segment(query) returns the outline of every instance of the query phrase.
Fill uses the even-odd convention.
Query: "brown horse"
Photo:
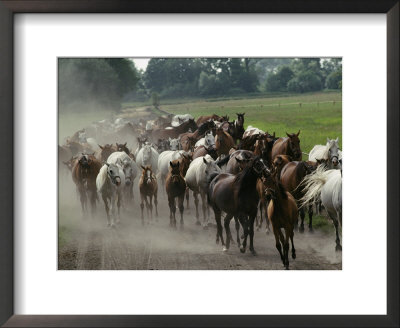
[[[153,173],[150,166],[141,166],[142,170],[142,174],[139,183],[139,189],[141,197],[141,216],[142,224],[144,224],[144,218],[143,213],[144,207],[144,203],[146,203],[147,217],[148,221],[152,219],[152,211],[153,207],[152,203],[152,199],[154,196],[154,201],[156,212],[156,217],[158,217],[158,211],[157,207],[158,203],[157,200],[158,186],[156,177]],[[148,215],[150,211],[150,216]]]
[[[298,210],[296,202],[291,194],[287,192],[278,179],[275,173],[274,174],[262,178],[262,181],[265,187],[265,193],[266,201],[268,202],[267,213],[268,218],[271,223],[275,237],[276,247],[281,257],[283,264],[288,271],[289,267],[289,260],[288,256],[289,250],[289,238],[292,245],[292,258],[295,259],[296,255],[293,239],[294,233],[294,228],[298,215]],[[285,238],[281,230],[284,229],[285,233]]]
[[[234,174],[238,174],[251,160],[252,159],[256,157],[253,152],[245,150],[235,150],[223,159],[218,161],[217,165],[221,167],[226,164],[227,166],[225,172],[227,173]]]
[[[240,173],[236,175],[224,173],[220,174],[215,173],[207,178],[211,180],[208,190],[208,200],[214,211],[217,228],[217,244],[220,238],[223,246],[224,242],[222,234],[221,213],[225,211],[226,215],[224,221],[224,225],[226,232],[226,246],[224,250],[229,249],[230,242],[232,238],[229,226],[230,222],[233,217],[237,217],[242,225],[244,232],[244,238],[243,243],[240,247],[240,251],[244,253],[246,249],[247,237],[250,236],[250,250],[254,256],[256,253],[253,243],[254,231],[254,221],[256,216],[259,199],[256,189],[256,185],[257,179],[261,177],[267,170],[266,166],[260,158],[256,157],[249,162]]]
[[[236,113],[237,117],[237,119],[229,124],[229,127],[227,132],[231,135],[235,142],[236,143],[239,139],[239,141],[242,139],[244,131],[244,117],[245,113]]]
[[[186,189],[186,183],[180,167],[181,166],[179,160],[175,160],[170,163],[170,169],[166,179],[166,189],[170,211],[170,226],[177,228],[176,227],[176,220],[175,215],[176,209],[175,198],[178,198],[178,206],[180,213],[181,218],[180,221],[180,226],[182,230],[184,222],[183,219],[184,204],[184,200]]]
[[[203,157],[207,155],[208,154],[215,160],[217,159],[218,155],[214,144],[208,147],[207,147],[203,145],[196,148],[193,153],[193,160],[196,158],[203,156]]]
[[[180,145],[181,143],[182,149],[182,150],[187,151],[193,151],[196,142],[205,135],[206,132],[214,128],[215,124],[212,120],[208,120],[200,125],[196,131],[192,133],[188,132],[179,135]]]
[[[221,128],[217,128],[216,131],[215,140],[216,148],[218,156],[219,156],[223,155],[221,154],[228,155],[230,150],[233,148],[235,148],[235,144],[233,139],[232,136]]]
[[[301,161],[302,159],[302,152],[300,146],[300,141],[298,137],[300,133],[300,129],[297,134],[293,133],[290,134],[286,133],[287,137],[282,138],[278,138],[275,142],[272,148],[272,152],[271,156],[273,160],[276,156],[280,154],[287,155],[291,156],[293,160]]]
[[[292,158],[288,155],[277,155],[274,159],[272,165],[273,168],[276,172],[278,178],[280,179],[281,173],[282,170],[285,165],[292,161]]]
[[[215,114],[211,115],[207,115],[198,117],[197,121],[196,119],[196,124],[199,126],[203,123],[209,120],[222,122],[224,120],[223,117],[222,117],[218,115]]]
[[[304,233],[304,219],[305,217],[304,208],[300,206],[300,199],[305,195],[304,188],[301,183],[305,176],[311,173],[316,169],[318,164],[315,162],[294,161],[288,163],[282,168],[278,177],[280,181],[286,190],[290,192],[296,201],[299,208],[299,212],[301,220],[299,231]],[[312,205],[308,205],[309,225],[309,229],[312,233],[312,222],[313,210]],[[297,229],[297,223],[295,227]]]
[[[80,200],[83,213],[87,210],[87,199],[89,198],[91,205],[92,214],[94,213],[96,206],[96,202],[98,198],[97,193],[96,182],[96,178],[99,172],[102,165],[93,155],[82,154],[76,162],[72,170],[72,178],[75,184],[80,195]]]
[[[108,144],[103,145],[105,146],[98,145],[100,149],[100,150],[95,153],[97,159],[102,162],[106,162],[108,158],[113,152],[117,151],[117,149],[114,145]]]
[[[152,139],[153,140],[157,141],[159,139],[178,138],[179,135],[188,132],[189,130],[193,131],[197,130],[198,127],[193,119],[189,119],[188,121],[184,122],[178,126],[176,127],[167,128],[163,129],[157,129],[153,130],[151,135]]]

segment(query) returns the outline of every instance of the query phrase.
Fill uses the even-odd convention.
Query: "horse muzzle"
[[[119,186],[121,183],[121,178],[120,177],[116,177],[115,180],[114,179],[116,185]]]
[[[131,180],[129,179],[128,178],[125,182],[126,187],[127,186],[130,186],[131,184]]]

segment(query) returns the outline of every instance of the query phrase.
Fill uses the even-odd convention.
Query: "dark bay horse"
[[[180,143],[183,151],[193,151],[194,146],[197,141],[204,136],[207,131],[211,130],[215,127],[215,123],[211,120],[208,120],[200,125],[196,131],[192,133],[188,132],[179,135]]]
[[[184,222],[183,219],[184,203],[184,199],[186,191],[186,183],[180,167],[181,166],[179,160],[175,160],[170,162],[170,169],[166,179],[166,189],[170,211],[170,226],[176,228],[176,219],[175,215],[176,211],[176,206],[175,199],[177,198],[178,202],[178,206],[180,213],[181,218],[180,221],[180,226],[182,230]]]
[[[242,225],[244,232],[244,238],[243,243],[240,247],[240,252],[245,253],[247,242],[247,237],[250,236],[250,250],[254,256],[256,253],[253,243],[254,231],[254,221],[256,216],[259,199],[256,189],[256,185],[257,179],[261,177],[267,169],[261,158],[256,157],[239,173],[236,175],[224,173],[213,176],[208,176],[211,180],[208,190],[208,200],[214,212],[217,225],[217,243],[220,238],[223,246],[224,240],[222,234],[221,213],[225,211],[226,215],[224,221],[224,225],[226,232],[226,245],[223,250],[229,249],[232,238],[229,226],[230,222],[233,217],[237,217]]]
[[[291,194],[285,190],[275,174],[274,173],[262,178],[262,181],[265,187],[265,194],[268,204],[267,212],[268,218],[272,225],[277,249],[281,257],[283,264],[288,271],[289,267],[289,261],[288,257],[289,249],[289,238],[292,245],[292,258],[296,259],[296,253],[293,240],[294,232],[294,228],[298,215],[298,210],[296,202]],[[284,237],[281,228],[286,232]]]
[[[188,132],[189,130],[194,131],[198,129],[197,125],[193,119],[189,119],[189,120],[184,122],[178,126],[176,127],[167,128],[161,129],[156,129],[152,131],[152,140],[164,139],[173,138],[178,138],[179,135]]]
[[[94,213],[96,206],[96,202],[98,198],[97,193],[96,182],[96,178],[102,166],[100,162],[92,155],[82,154],[76,162],[72,169],[72,178],[75,184],[80,195],[80,200],[83,213],[87,208],[87,199],[89,199],[91,204],[92,215]]]
[[[239,141],[242,139],[244,131],[244,117],[245,113],[236,113],[237,117],[237,119],[229,125],[228,133],[231,135],[235,142]]]
[[[233,148],[235,148],[235,144],[233,139],[232,136],[221,128],[217,128],[216,131],[215,140],[216,148],[218,156],[224,155],[228,155],[230,150]]]
[[[299,207],[299,212],[301,220],[299,230],[300,232],[304,232],[304,219],[305,217],[304,208],[300,206],[300,199],[305,195],[304,186],[300,184],[306,176],[311,173],[316,169],[318,164],[315,162],[293,161],[288,163],[282,168],[278,177],[280,181],[286,190],[291,193]],[[312,222],[313,210],[312,205],[308,205],[309,225],[309,230],[312,231]],[[297,229],[297,223],[295,227]]]
[[[158,187],[156,176],[152,173],[151,166],[141,166],[142,170],[142,174],[139,181],[139,188],[141,199],[141,204],[140,202],[141,210],[141,216],[142,224],[144,224],[144,218],[143,213],[144,207],[144,203],[146,204],[147,216],[148,221],[152,219],[152,211],[153,207],[152,202],[154,196],[154,201],[156,212],[156,218],[158,215],[158,211],[157,207],[158,203],[157,201]]]
[[[272,160],[276,157],[275,156],[280,154],[287,155],[291,156],[293,160],[300,161],[302,160],[302,152],[300,146],[300,141],[298,137],[300,133],[300,129],[297,134],[293,133],[289,134],[287,132],[287,137],[282,138],[278,138],[274,143],[271,154]]]
[[[218,161],[217,165],[221,167],[226,164],[227,166],[225,172],[227,173],[234,174],[238,174],[251,160],[252,159],[256,157],[253,152],[245,150],[238,150],[231,152],[231,154],[223,159]]]

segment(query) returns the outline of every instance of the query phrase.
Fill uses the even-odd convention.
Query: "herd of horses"
[[[118,123],[121,131],[131,131],[134,137],[127,141],[136,146],[134,151],[128,148],[127,143],[99,144],[95,138],[99,136],[88,129],[80,130],[59,147],[59,157],[64,165],[70,170],[79,195],[83,213],[87,213],[89,202],[92,213],[96,212],[96,204],[101,198],[104,204],[108,226],[115,227],[120,221],[120,212],[122,207],[132,204],[134,195],[134,182],[137,177],[140,196],[141,220],[145,224],[144,211],[146,206],[147,221],[153,220],[153,204],[158,217],[158,188],[167,196],[170,213],[170,227],[177,228],[176,209],[180,213],[179,227],[184,228],[184,208],[189,206],[189,191],[193,193],[196,215],[196,223],[207,229],[210,224],[210,210],[213,211],[217,229],[216,242],[222,244],[224,251],[228,250],[233,239],[230,229],[230,221],[235,220],[236,242],[241,252],[245,252],[248,238],[250,253],[256,254],[254,243],[254,227],[261,230],[264,220],[266,233],[273,232],[277,249],[285,269],[289,268],[289,247],[291,242],[291,256],[295,260],[294,231],[304,232],[305,211],[308,211],[310,232],[312,228],[313,209],[319,210],[331,219],[336,229],[336,250],[341,250],[339,227],[342,223],[341,187],[342,179],[342,156],[337,139],[328,139],[326,145],[315,145],[308,155],[308,160],[302,161],[303,153],[300,146],[300,131],[280,137],[250,126],[245,129],[245,113],[237,113],[237,118],[230,122],[229,117],[216,115],[202,116],[195,120],[189,115],[168,116],[158,120],[144,123],[132,130],[133,122]],[[200,195],[203,222],[200,221],[199,206]]]

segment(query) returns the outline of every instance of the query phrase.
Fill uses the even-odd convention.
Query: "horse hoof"
[[[244,239],[244,234],[242,234],[240,238],[243,239]]]
[[[243,246],[240,246],[240,251],[241,253],[245,253],[245,249],[246,250]]]
[[[216,244],[218,245],[219,244],[219,240],[216,240]]]
[[[229,251],[228,250],[228,248],[224,247],[223,247],[222,251],[225,252]]]
[[[258,227],[257,226],[256,231],[260,231],[260,227]]]
[[[312,227],[310,227],[309,230],[310,233],[314,233],[314,231]]]
[[[201,223],[200,221],[196,221],[196,225],[199,225],[200,227]]]
[[[338,251],[342,251],[342,246],[340,245],[336,245],[336,246],[335,250]]]
[[[203,230],[208,230],[208,225],[204,225],[203,228]]]
[[[267,230],[265,231],[266,235],[269,235],[271,233],[269,232],[271,231]]]
[[[300,226],[299,228],[299,232],[302,233],[304,233],[304,226]]]
[[[295,259],[296,259],[296,253],[292,253],[292,258]]]
[[[289,270],[289,266],[288,265],[286,266],[285,264],[285,270]]]
[[[258,255],[257,254],[257,252],[253,249],[252,251],[251,249],[251,254],[254,256]]]

